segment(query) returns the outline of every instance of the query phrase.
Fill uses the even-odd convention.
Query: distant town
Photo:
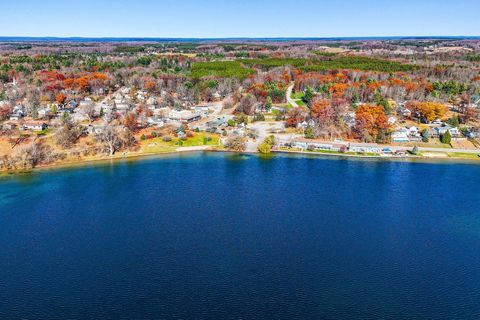
[[[290,152],[362,157],[403,158],[423,157],[480,160],[480,39],[438,39],[304,40],[280,41],[250,40],[177,42],[171,41],[104,42],[11,40],[0,42],[0,171],[28,170],[35,167],[95,160],[176,152],[209,150],[258,153]]]

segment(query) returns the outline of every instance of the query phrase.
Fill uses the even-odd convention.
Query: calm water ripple
[[[285,155],[266,159],[253,156],[235,156],[227,154],[193,154],[78,168],[36,172],[31,175],[0,177],[0,319],[470,319],[480,319],[480,166],[465,164],[430,164],[372,161],[333,160]]]

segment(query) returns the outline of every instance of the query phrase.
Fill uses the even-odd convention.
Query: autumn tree
[[[73,123],[67,120],[62,127],[58,129],[54,136],[55,143],[65,149],[69,148],[77,142],[82,135],[84,131],[83,127],[77,124]]]
[[[382,142],[384,136],[389,127],[388,120],[383,107],[375,105],[364,104],[358,108],[356,112],[356,116],[355,133],[357,138],[362,140],[366,142],[373,142],[375,141]]]
[[[225,146],[228,150],[236,152],[244,152],[246,149],[246,139],[240,136],[234,136],[229,138],[228,138],[225,143]]]
[[[297,127],[297,125],[305,120],[305,111],[301,108],[293,108],[289,110],[289,111],[286,118],[286,127],[295,128]]]
[[[236,110],[237,112],[242,113],[249,115],[253,114],[255,109],[255,106],[257,102],[256,98],[252,95],[248,94],[241,98],[241,99],[239,104],[237,105]]]
[[[138,126],[138,116],[135,112],[131,112],[126,115],[124,119],[124,126],[130,130],[133,131],[137,130]]]
[[[62,93],[58,93],[55,97],[55,101],[60,104],[64,104],[66,100],[66,95]]]
[[[449,108],[444,104],[432,102],[414,102],[407,104],[407,107],[420,121],[425,122],[431,122],[437,119],[441,119],[445,115]]]

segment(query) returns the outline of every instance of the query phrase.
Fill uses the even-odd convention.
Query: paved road
[[[293,81],[287,89],[286,96],[288,104],[289,103],[294,107],[298,107],[298,105],[296,101],[291,98],[291,94],[293,90],[294,86],[294,82]]]
[[[480,154],[480,150],[478,149],[469,149],[441,148],[423,147],[419,147],[418,149],[419,151],[428,152],[432,152],[453,153],[463,153]],[[393,146],[385,146],[383,147],[388,148],[394,151],[401,151],[412,150],[413,148],[414,147]]]

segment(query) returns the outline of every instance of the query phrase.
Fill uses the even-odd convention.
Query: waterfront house
[[[402,143],[409,142],[409,132],[407,129],[403,128],[401,129],[395,130],[391,135],[392,141],[396,143]]]
[[[291,143],[292,148],[297,148],[305,150],[318,150],[339,152],[343,152],[347,151],[348,147],[348,143],[339,141],[332,142],[330,141],[317,140],[302,138],[295,138]]]
[[[374,143],[350,143],[349,146],[349,151],[353,152],[364,153],[381,153],[381,149],[382,149],[378,144]]]
[[[457,138],[461,137],[461,133],[458,129],[458,128],[448,126],[445,126],[441,127],[437,127],[433,129],[435,133],[434,134],[435,137],[440,137],[446,133],[448,130],[453,138]]]

